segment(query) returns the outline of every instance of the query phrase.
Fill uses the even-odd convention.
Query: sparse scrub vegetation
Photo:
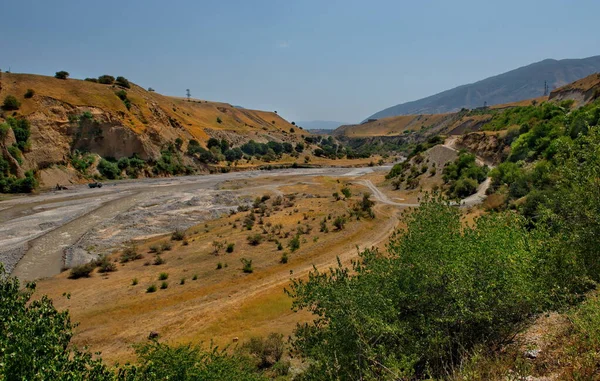
[[[253,273],[254,269],[253,271],[252,262],[254,262],[250,259],[242,258],[240,260],[242,264],[243,265],[242,270],[244,273]]]
[[[96,267],[96,264],[92,262],[89,263],[73,267],[70,272],[69,277],[71,279],[78,279],[84,277],[90,277],[91,274]]]

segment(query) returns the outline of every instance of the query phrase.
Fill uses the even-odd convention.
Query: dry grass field
[[[356,244],[362,248],[383,245],[392,231],[397,227],[400,208],[377,204],[375,208],[376,218],[349,219],[342,231],[332,225],[337,216],[345,215],[368,189],[358,183],[358,179],[322,177],[299,179],[289,178],[240,180],[223,183],[223,189],[237,189],[253,186],[261,191],[255,195],[267,200],[256,205],[252,230],[244,226],[252,210],[237,213],[190,228],[182,240],[172,240],[171,236],[156,237],[137,243],[135,248],[144,258],[120,264],[121,252],[116,252],[109,258],[116,266],[116,271],[102,274],[95,270],[89,278],[69,279],[69,271],[38,283],[38,293],[51,296],[59,309],[68,309],[74,321],[79,322],[73,342],[79,346],[89,346],[92,351],[101,351],[108,362],[122,362],[133,358],[132,344],[146,340],[149,332],[156,331],[167,343],[212,342],[220,345],[231,344],[236,337],[241,341],[253,336],[263,336],[275,331],[289,336],[297,323],[309,319],[308,314],[291,312],[291,301],[283,292],[291,277],[303,277],[315,266],[324,269],[335,264],[337,256],[346,264],[358,254]],[[252,273],[243,272],[242,259],[252,260]],[[340,192],[347,185],[353,196],[345,200]],[[258,235],[259,244],[253,245],[247,237]],[[299,247],[296,251],[290,246],[297,235]],[[341,199],[336,201],[332,195],[333,191],[340,193]],[[376,181],[383,182],[383,175],[371,176]],[[226,251],[229,244],[234,244],[231,254]],[[156,266],[158,256],[166,262]],[[323,220],[328,232],[320,231]],[[146,292],[153,284],[156,292]],[[163,272],[168,279],[159,280]],[[285,252],[287,264],[281,259]],[[163,251],[164,245],[172,247]],[[166,289],[160,288],[165,281]]]

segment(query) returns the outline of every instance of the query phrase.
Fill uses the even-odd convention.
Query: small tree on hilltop
[[[69,77],[70,74],[68,72],[64,71],[60,71],[55,73],[55,78],[65,80]]]
[[[125,77],[119,76],[118,76],[115,81],[116,84],[123,87],[128,88],[130,88],[130,83]]]

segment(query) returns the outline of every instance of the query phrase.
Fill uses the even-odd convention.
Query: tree
[[[55,78],[65,80],[69,77],[70,74],[68,72],[64,71],[60,71],[55,73]]]
[[[498,345],[511,339],[530,315],[541,309],[546,298],[536,266],[544,266],[546,234],[525,229],[523,219],[513,213],[480,217],[473,228],[460,224],[461,212],[447,203],[427,199],[406,218],[407,228],[393,236],[385,254],[366,249],[350,269],[341,265],[326,272],[312,270],[307,279],[295,279],[287,293],[294,298],[293,307],[313,312],[316,316],[312,323],[298,325],[293,346],[311,363],[306,379],[406,379],[441,378],[449,368],[461,361],[462,356],[479,344]]]
[[[7,95],[4,100],[3,105],[3,109],[8,111],[11,110],[18,110],[21,104],[17,99],[17,98],[12,95]]]
[[[127,88],[131,88],[130,83],[125,77],[119,76],[118,76],[115,81],[116,84],[123,87]]]
[[[101,359],[93,360],[90,353],[80,351],[69,344],[74,331],[68,312],[60,312],[55,309],[51,300],[45,296],[31,300],[36,287],[35,283],[28,283],[22,291],[19,279],[7,275],[2,264],[0,265],[0,379],[13,380],[21,379],[38,380],[46,379],[61,380],[81,380],[85,379],[102,380],[111,380],[115,377],[103,364]]]
[[[98,78],[98,83],[105,84],[109,84],[109,85],[114,83],[115,79],[113,76],[107,75],[103,75],[99,77]]]

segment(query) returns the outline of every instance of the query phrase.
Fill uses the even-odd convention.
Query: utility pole
[[[189,103],[191,95],[190,89],[186,89],[186,93],[188,100]]]
[[[547,96],[548,94],[549,86],[548,88],[547,81],[545,81],[544,84],[544,96]]]

